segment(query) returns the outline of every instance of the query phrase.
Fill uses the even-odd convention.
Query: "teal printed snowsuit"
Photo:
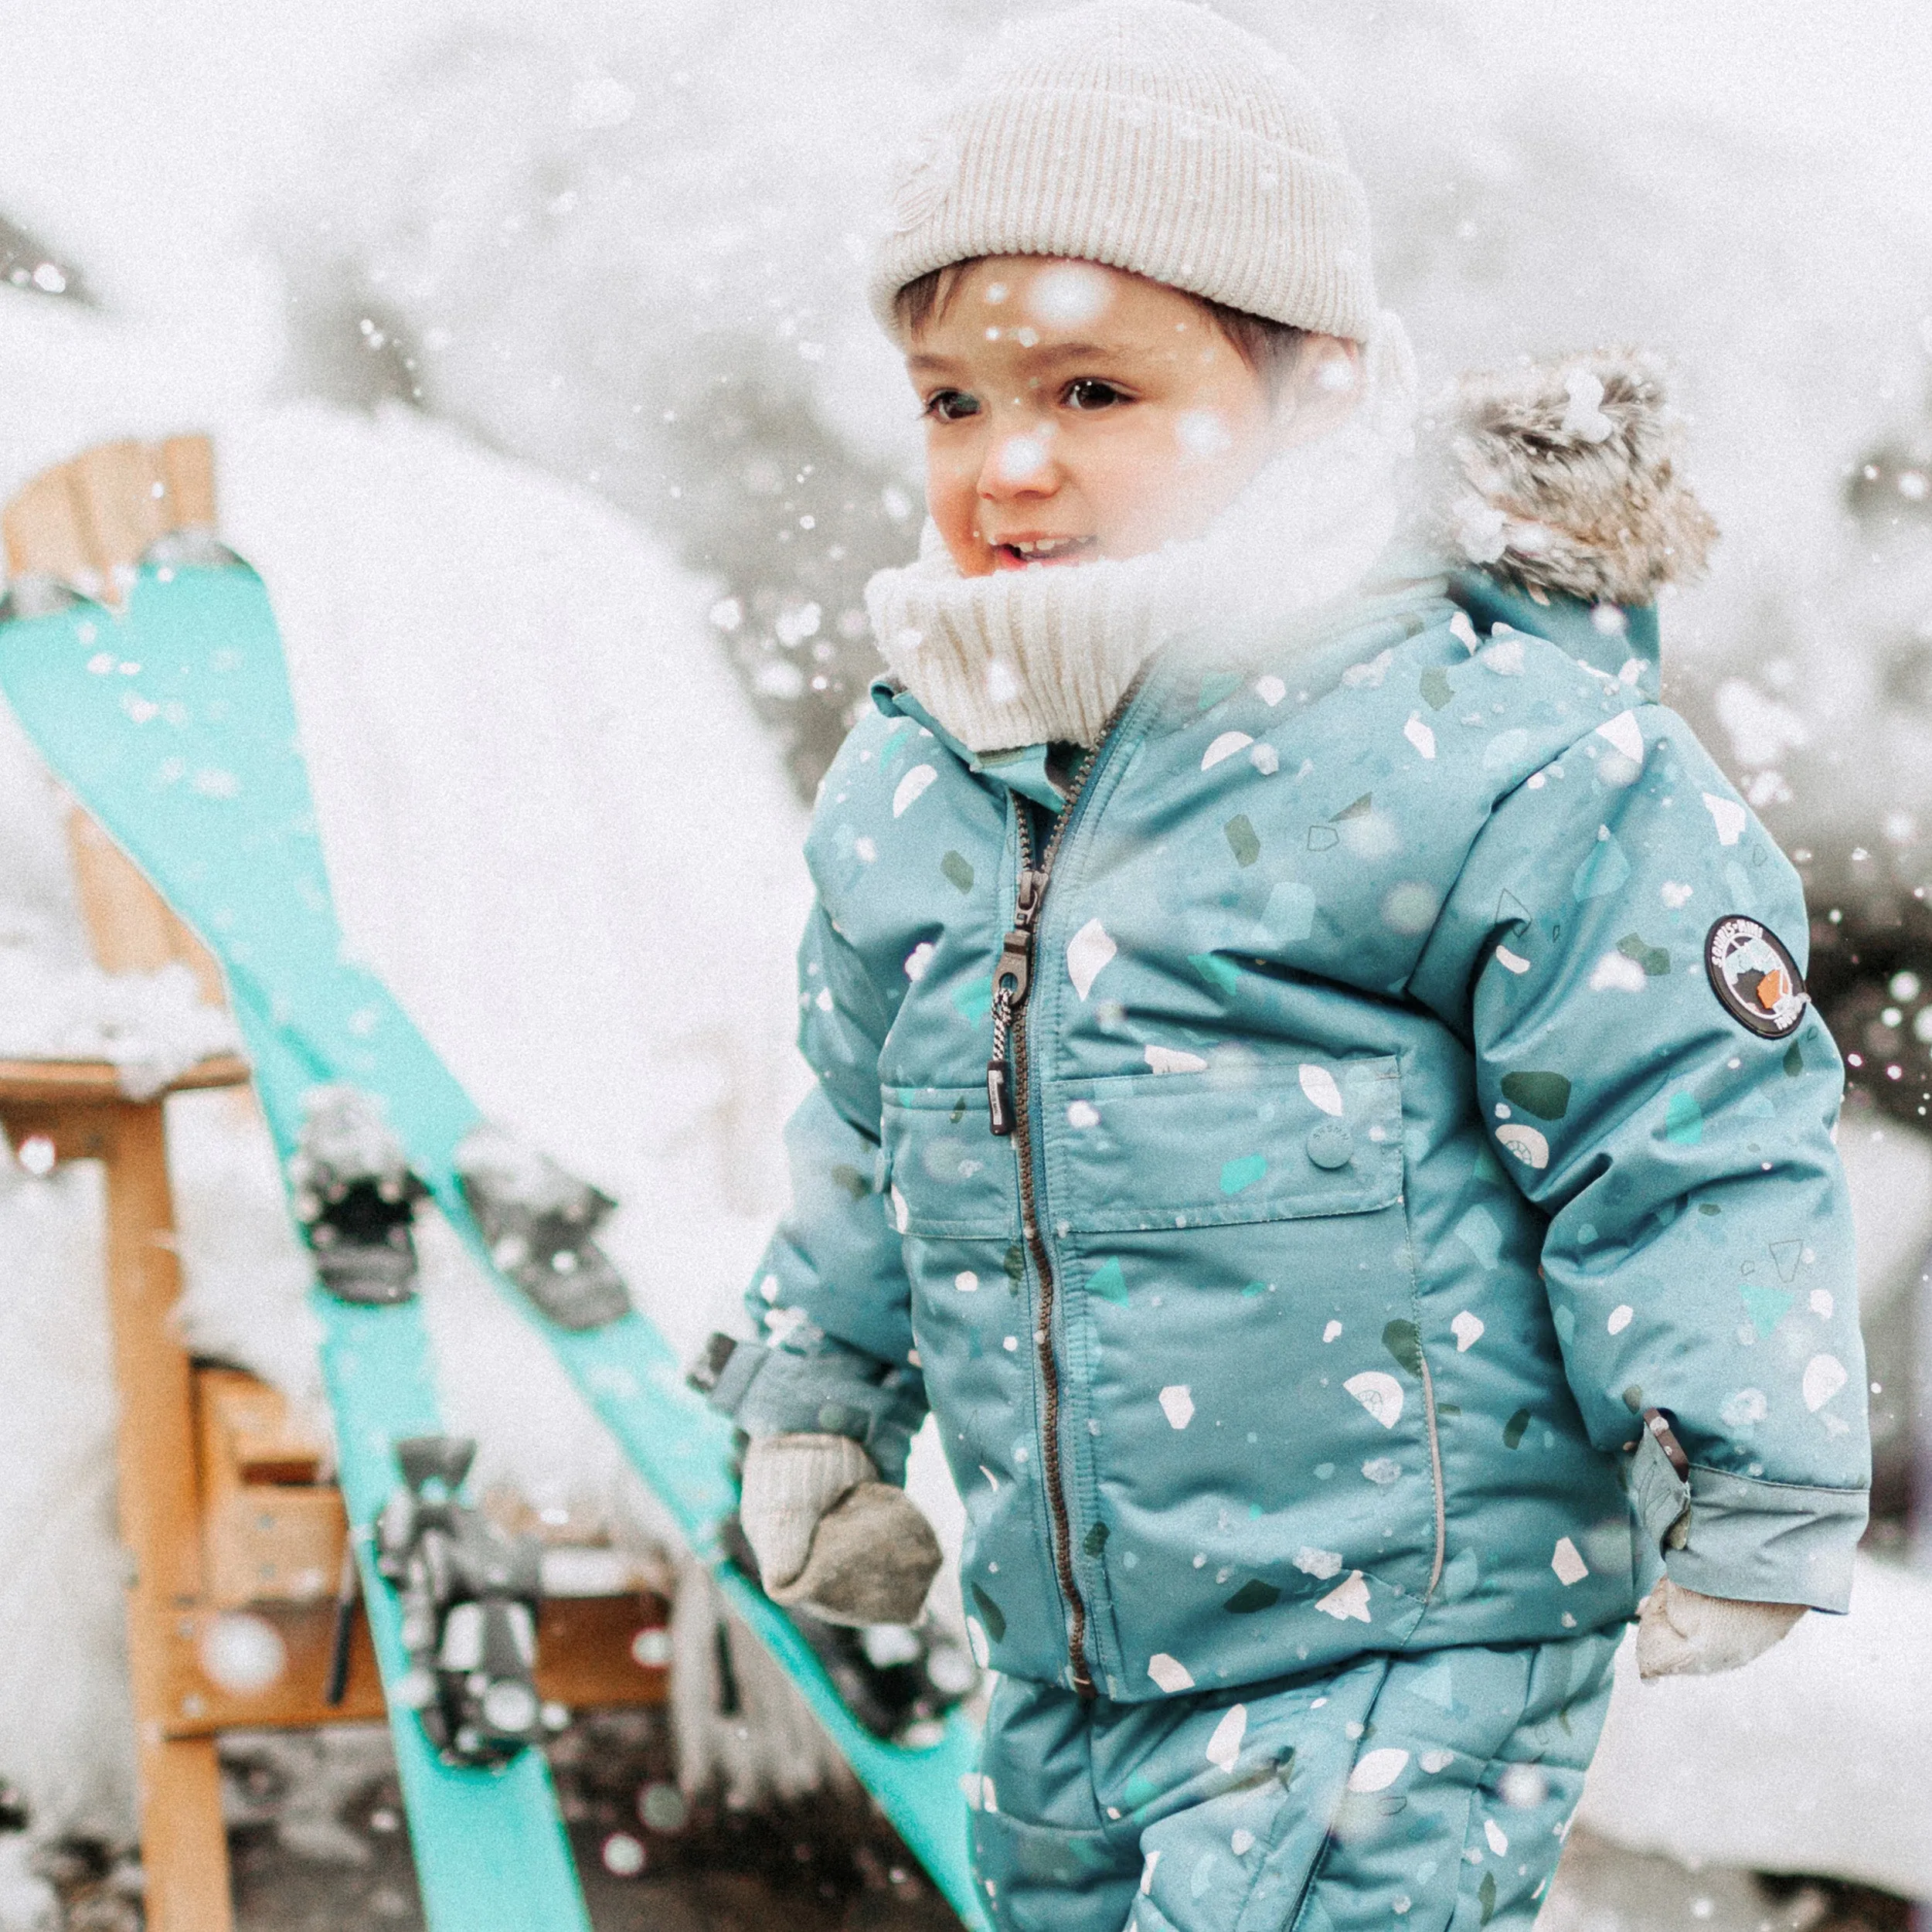
[[[1601,1725],[1619,1633],[1615,1628],[1559,1643],[1370,1655],[1335,1673],[1149,1702],[1082,1703],[1064,1689],[1006,1678],[995,1688],[971,1822],[975,1869],[988,1885],[989,1913],[1003,1927],[1097,1932],[1353,1932],[1355,1927],[1477,1928],[1531,1923],[1554,1868]]]
[[[1832,1141],[1842,1070],[1822,1022],[1780,981],[1774,945],[1753,937],[1723,972],[1705,958],[1727,915],[1760,923],[1802,971],[1807,920],[1796,876],[1681,719],[1658,702],[1655,613],[1526,598],[1471,572],[1366,594],[1315,648],[1249,641],[1158,657],[1073,787],[1046,751],[972,757],[905,694],[881,685],[825,780],[808,849],[819,899],[801,952],[803,1047],[819,1080],[788,1130],[796,1197],[748,1298],[774,1348],[738,1406],[753,1431],[835,1428],[869,1439],[889,1474],[928,1401],[968,1513],[962,1577],[975,1646],[1023,1695],[1132,1721],[1131,1706],[1368,1670],[1394,1681],[1438,1655],[1614,1637],[1658,1568],[1708,1594],[1845,1608],[1869,1460],[1848,1199]],[[1025,859],[1036,865],[1063,812],[1013,1060],[1019,1133],[995,1137],[988,1114],[993,980]],[[1686,1482],[1639,1419],[1666,1410],[1691,1464]],[[1587,1763],[1602,1687],[1571,1700]]]

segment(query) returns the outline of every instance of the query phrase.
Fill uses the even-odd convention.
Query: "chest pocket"
[[[987,1094],[981,1088],[887,1088],[883,1095],[882,1131],[892,1212],[900,1232],[923,1237],[984,1238],[1006,1236],[1017,1226],[1015,1143],[991,1134]]]
[[[1055,1226],[1073,1235],[1151,1232],[1366,1212],[1390,1206],[1402,1197],[1400,1070],[1395,1056],[1268,1061],[1230,1077],[1216,1071],[1049,1081],[1046,1089],[1048,1192]]]

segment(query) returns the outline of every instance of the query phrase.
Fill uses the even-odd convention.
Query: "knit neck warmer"
[[[1400,470],[1413,447],[1415,389],[1413,360],[1399,319],[1385,311],[1364,352],[1362,393],[1355,409],[1338,429],[1272,458],[1202,536],[1130,558],[962,577],[930,519],[915,563],[876,573],[867,586],[866,600],[876,640],[890,669],[940,724],[975,753],[1057,741],[1092,747],[1144,663],[1167,646],[1206,648],[1260,631],[1276,650],[1316,639],[1391,539],[1399,519]]]

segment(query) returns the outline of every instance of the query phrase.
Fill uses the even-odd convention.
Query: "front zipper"
[[[1086,1659],[1087,1609],[1076,1579],[1072,1557],[1071,1518],[1063,1483],[1060,1447],[1060,1377],[1052,1340],[1056,1291],[1051,1260],[1039,1229],[1030,1105],[1030,1060],[1026,1015],[1033,978],[1035,943],[1053,868],[1089,781],[1100,764],[1109,739],[1141,686],[1145,673],[1123,693],[1093,750],[1075,775],[1047,842],[1036,865],[1029,806],[1016,796],[1019,866],[1015,923],[1005,936],[994,975],[993,1044],[987,1073],[991,1131],[1015,1140],[1024,1237],[1039,1281],[1039,1317],[1033,1341],[1043,1389],[1042,1427],[1043,1470],[1053,1529],[1055,1570],[1070,1614],[1069,1659],[1071,1686],[1083,1701],[1097,1695]]]

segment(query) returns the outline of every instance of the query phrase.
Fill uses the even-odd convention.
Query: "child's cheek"
[[[957,451],[929,438],[927,452],[925,503],[927,512],[938,530],[956,566],[963,575],[984,574],[990,564],[976,533],[977,495],[969,474],[965,474]]]
[[[1119,440],[1100,454],[1093,466],[1090,498],[1097,510],[1103,554],[1124,557],[1146,553],[1170,541],[1199,536],[1231,494],[1221,488],[1223,464],[1185,461],[1168,426],[1148,424],[1152,433]]]

